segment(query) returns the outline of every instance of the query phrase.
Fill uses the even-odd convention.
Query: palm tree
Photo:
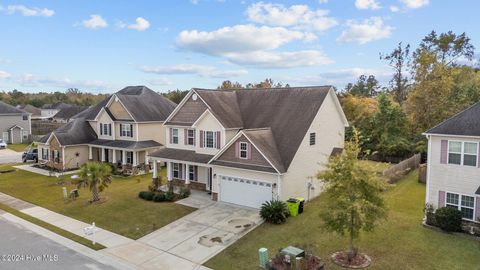
[[[111,173],[111,168],[108,164],[104,163],[92,162],[88,162],[81,166],[79,174],[79,179],[77,183],[78,188],[85,187],[89,187],[92,193],[92,198],[91,202],[95,202],[100,200],[99,193],[103,191],[110,184],[112,180]]]

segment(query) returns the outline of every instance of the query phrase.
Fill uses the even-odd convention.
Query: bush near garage
[[[278,200],[273,200],[269,201],[266,201],[266,202],[262,204],[260,211],[260,215],[265,221],[266,222],[274,224],[281,224],[285,222],[290,215],[290,213],[287,205],[285,202]]]

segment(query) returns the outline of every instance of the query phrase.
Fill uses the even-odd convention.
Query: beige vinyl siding
[[[428,181],[429,202],[436,208],[438,208],[439,191],[443,191],[475,196],[475,191],[480,187],[480,168],[471,166],[458,165],[452,164],[441,164],[440,162],[441,140],[451,140],[463,142],[480,142],[480,138],[467,138],[453,137],[431,136],[430,142],[429,157],[427,172],[429,172]],[[477,163],[479,158],[477,154]]]
[[[114,135],[116,131],[115,124],[109,115],[103,109],[98,116],[97,118],[96,125],[96,129],[97,135],[99,139],[113,140],[114,139]],[[111,136],[103,134],[104,135],[101,135],[100,126],[100,124],[111,124],[112,126],[112,134]]]
[[[343,148],[344,143],[345,125],[342,120],[341,113],[335,103],[336,98],[334,92],[330,91],[319,110],[310,127],[304,137],[298,150],[291,163],[287,173],[284,174],[281,186],[282,199],[287,199],[290,197],[301,197],[308,198],[308,183],[311,182],[315,189],[310,191],[310,199],[319,195],[322,190],[322,183],[314,177],[319,171],[324,170],[332,150],[335,147]],[[315,145],[310,146],[310,133],[316,132],[316,141]]]
[[[211,113],[207,113],[207,114],[203,116],[203,118],[198,121],[196,128],[197,132],[196,145],[196,150],[198,153],[211,155],[215,155],[219,150],[220,149],[212,148],[200,148],[200,136],[199,131],[203,130],[204,131],[211,131],[215,132],[219,131],[221,132],[220,136],[221,140],[220,144],[220,148],[224,146],[225,144],[225,132],[222,126],[221,125],[214,117]]]
[[[82,165],[88,161],[88,146],[84,145],[76,145],[74,146],[66,146],[64,151],[65,157],[64,156],[65,169],[78,168]],[[39,148],[39,155],[41,155],[41,151]],[[77,155],[78,152],[78,157]]]
[[[116,119],[127,120],[132,120],[132,119],[130,115],[123,106],[118,99],[118,102],[114,96],[113,99],[113,100],[108,108],[113,115]]]
[[[140,141],[149,140],[153,140],[158,142],[165,146],[166,142],[166,135],[165,126],[163,126],[162,122],[153,122],[151,123],[138,123],[138,140]],[[135,133],[134,136],[135,138]]]

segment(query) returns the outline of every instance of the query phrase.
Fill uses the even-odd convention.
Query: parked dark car
[[[23,162],[26,162],[32,160],[35,162],[38,162],[38,150],[36,149],[29,149],[22,154],[22,158]]]

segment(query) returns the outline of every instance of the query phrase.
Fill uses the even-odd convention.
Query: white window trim
[[[132,126],[132,131],[133,129],[133,125],[131,124],[121,123],[120,126],[120,137],[132,137],[130,133],[131,128],[129,127]],[[128,127],[126,130],[125,127]]]
[[[215,149],[216,141],[215,131],[205,131],[204,138],[204,148],[213,149]],[[208,147],[207,142],[207,136],[208,132],[211,132],[212,134],[213,142],[212,147]]]
[[[172,128],[171,137],[172,135],[172,144],[179,144],[179,129],[177,128]],[[177,139],[176,143],[175,140],[175,139]],[[176,131],[176,136],[175,134]]]
[[[447,164],[452,165],[462,166],[471,167],[478,167],[479,161],[478,150],[479,144],[478,142],[464,141],[452,140],[448,140],[447,147]],[[464,165],[464,154],[465,156],[464,147],[465,143],[471,143],[476,144],[476,152],[475,154],[476,158],[476,162],[475,166],[468,165]],[[456,142],[461,143],[461,151],[460,153],[456,152],[451,152],[454,154],[459,154],[461,155],[460,164],[450,163],[450,142]],[[472,154],[466,154],[469,155],[474,155]]]
[[[195,169],[195,165],[188,165],[188,177],[190,181],[198,181],[196,180]],[[190,172],[191,174],[192,172],[193,178],[190,177]],[[191,167],[193,170],[191,173],[190,171]]]
[[[173,163],[172,166],[172,176],[173,178],[178,178],[176,179],[180,178],[180,164],[178,163]],[[177,172],[177,176],[175,177],[175,172]],[[174,168],[177,167],[177,169]]]
[[[187,129],[187,145],[192,146],[196,145],[195,144],[195,129]],[[189,143],[189,140],[192,139],[192,144]],[[193,132],[191,137],[189,133],[192,132]]]
[[[243,142],[243,141],[239,143],[239,158],[242,159],[248,159],[248,142]],[[245,145],[246,150],[242,150],[242,144]],[[245,157],[242,157],[242,151],[245,152]]]
[[[475,220],[476,208],[476,200],[477,200],[476,196],[472,196],[472,195],[455,192],[446,191],[445,194],[445,206],[447,206],[447,195],[448,193],[457,195],[459,196],[458,201],[457,210],[461,211],[461,209],[462,207],[466,208],[473,209],[473,218],[471,219],[466,218],[462,217],[462,219],[472,221],[477,221]],[[463,206],[462,206],[461,202],[462,200],[462,196],[473,197],[474,201],[473,202],[473,207]],[[452,204],[450,204],[448,205],[454,206],[456,206]]]

